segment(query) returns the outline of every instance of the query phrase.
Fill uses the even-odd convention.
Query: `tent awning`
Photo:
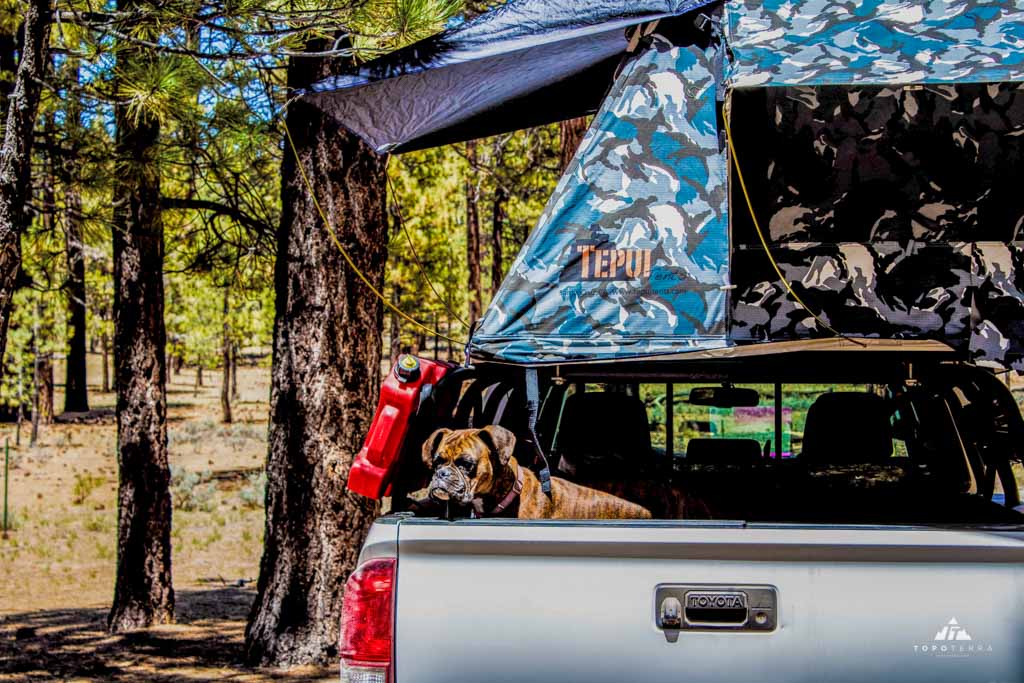
[[[647,22],[679,16],[711,4],[724,4],[723,33],[731,54],[723,87],[758,87],[842,84],[905,85],[927,83],[1024,81],[1024,4],[986,0],[930,0],[926,2],[849,2],[845,0],[768,0],[756,3],[713,0],[515,0],[467,23],[365,64],[355,73],[329,78],[314,84],[304,96],[368,142],[378,152],[401,152],[453,143],[595,113],[628,46],[628,28]]]
[[[628,47],[627,29],[645,22],[680,15],[716,0],[519,0],[453,29],[363,65],[357,73],[329,78],[313,85],[305,96],[381,152],[407,151],[471,139],[594,113],[611,83],[616,66]]]

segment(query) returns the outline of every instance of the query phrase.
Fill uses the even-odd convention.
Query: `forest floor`
[[[0,681],[60,680],[65,681],[316,681],[337,680],[336,670],[265,671],[245,668],[241,662],[245,621],[253,598],[263,540],[263,481],[259,477],[265,460],[269,369],[239,367],[239,398],[233,402],[235,424],[220,424],[220,373],[207,371],[203,388],[195,389],[195,372],[190,368],[168,378],[170,463],[174,474],[173,570],[177,623],[126,636],[109,636],[105,629],[115,576],[117,470],[113,413],[114,396],[89,383],[91,409],[111,409],[99,424],[77,425],[62,424],[42,425],[36,446],[29,447],[29,425],[23,425],[20,448],[14,448],[14,425],[0,425],[0,450],[6,437],[11,441],[10,506],[13,528],[6,540],[0,540]],[[90,380],[100,377],[99,358],[90,357]],[[55,402],[58,413],[64,401],[58,388]],[[63,378],[63,367],[56,367],[56,377]]]

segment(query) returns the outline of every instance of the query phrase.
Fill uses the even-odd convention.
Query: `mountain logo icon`
[[[972,641],[972,637],[968,631],[958,623],[958,620],[954,617],[935,634],[934,641]]]

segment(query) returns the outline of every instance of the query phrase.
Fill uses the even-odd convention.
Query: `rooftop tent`
[[[811,309],[845,334],[864,337],[941,340],[972,358],[1024,370],[1024,207],[1018,197],[1024,162],[1024,11],[1023,4],[967,1],[909,3],[767,2],[728,11],[727,33],[733,59],[728,68],[729,101],[738,156],[732,164],[742,167],[770,250],[790,284]],[[734,290],[730,299],[730,338],[733,343],[828,336],[809,311],[796,304],[772,269],[742,196],[735,192],[731,241]]]
[[[726,345],[726,292],[729,280],[728,219],[725,154],[718,135],[716,97],[722,55],[718,47],[675,47],[656,39],[654,46],[627,64],[594,121],[570,167],[560,181],[537,227],[523,248],[473,337],[472,352],[479,356],[518,362],[586,360],[642,356]]]
[[[594,113],[608,89],[617,65],[629,46],[628,29],[639,24],[683,14],[715,0],[516,0],[462,25],[365,64],[354,73],[333,77],[315,84],[305,96],[381,152],[399,152],[448,144]]]
[[[750,0],[719,4],[700,10],[716,17],[713,40],[681,40],[658,36],[626,59],[620,24],[614,24],[620,47],[613,60],[622,68],[569,169],[475,334],[470,349],[477,359],[521,363],[629,359],[835,335],[882,339],[939,341],[977,359],[1024,370],[1024,205],[1016,200],[1024,159],[1024,6],[967,0],[916,3]],[[504,127],[556,119],[572,107],[573,97],[544,97],[527,116],[522,93],[486,96],[486,108],[510,107]],[[468,136],[472,116],[391,140],[399,149]],[[375,93],[348,125],[358,130],[383,103],[418,97],[418,84],[406,89],[397,82]],[[476,79],[454,80],[470,110],[476,108]],[[730,117],[738,159],[727,155],[722,112]],[[507,5],[510,15],[522,7],[562,8],[561,2]],[[373,84],[350,91],[346,105],[358,110],[356,93],[372,92]],[[750,206],[738,187],[738,167],[748,181]],[[761,244],[750,214],[758,216],[768,248]],[[395,62],[390,67],[396,74],[415,65]],[[604,92],[584,77],[588,93]],[[601,36],[600,22],[586,29]],[[790,287],[808,306],[795,303]]]

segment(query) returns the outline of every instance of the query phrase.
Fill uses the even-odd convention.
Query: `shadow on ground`
[[[253,591],[233,586],[214,589],[176,592],[177,624],[121,636],[110,636],[105,631],[106,609],[75,609],[39,611],[8,615],[0,620],[0,680],[24,681],[51,680],[177,683],[201,681],[229,681],[247,683],[270,681],[317,682],[337,679],[330,669],[278,670],[253,669],[243,666],[242,657],[245,621],[254,595]]]

